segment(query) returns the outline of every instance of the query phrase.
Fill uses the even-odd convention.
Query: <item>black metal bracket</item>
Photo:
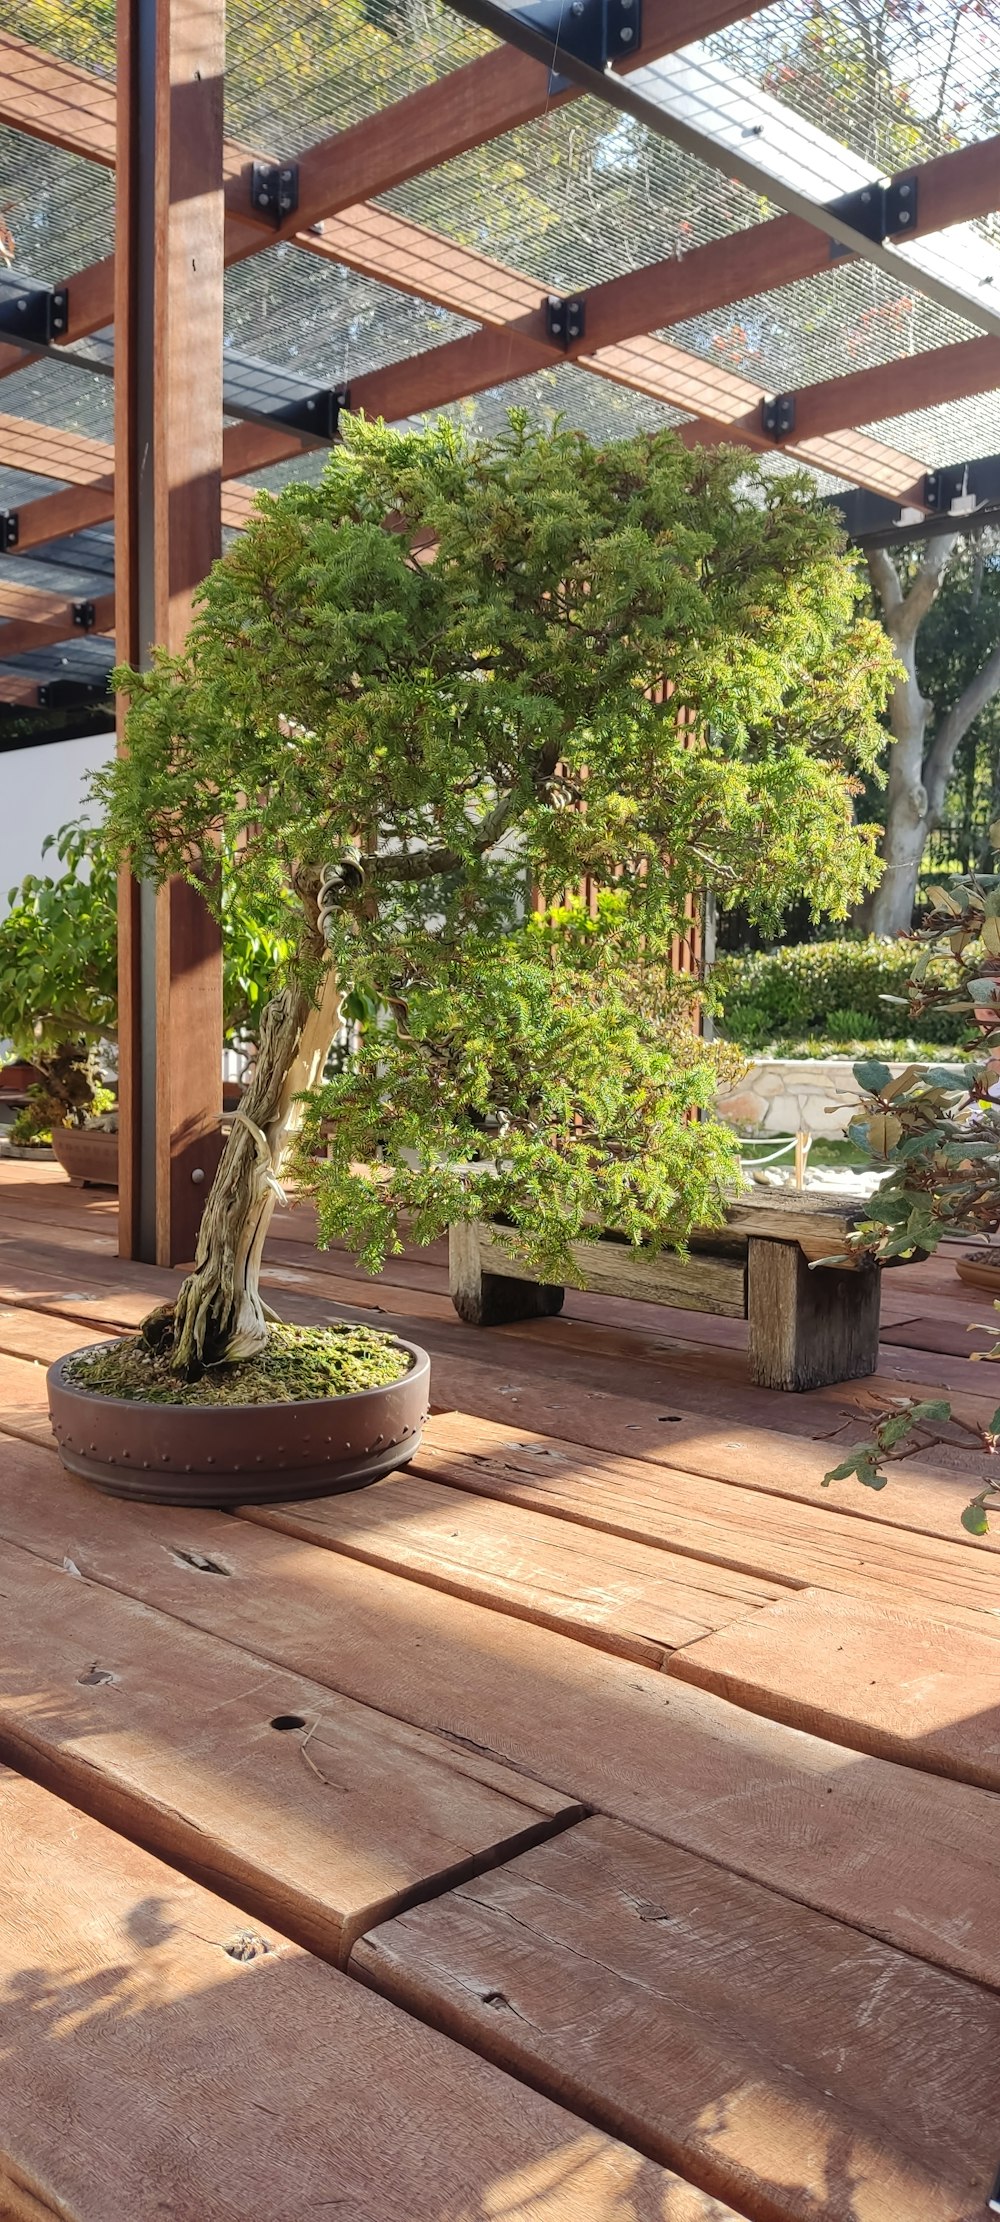
[[[108,698],[108,689],[106,681],[92,682],[69,678],[60,678],[39,685],[36,693],[39,707],[80,707],[101,702]]]
[[[89,600],[72,603],[72,622],[74,627],[86,631],[94,630],[96,623],[96,610],[94,602]]]
[[[17,511],[0,509],[0,551],[6,552],[17,546],[19,537],[19,515]]]
[[[529,28],[552,40],[553,56],[549,85],[550,92],[563,91],[570,81],[558,72],[559,51],[602,72],[616,59],[637,53],[642,43],[642,0],[528,0],[528,4],[512,8],[508,11]]]
[[[577,295],[565,299],[551,294],[547,299],[545,310],[547,336],[552,343],[566,349],[573,343],[583,338],[585,330],[585,299]]]
[[[15,286],[8,290],[0,290],[0,336],[31,345],[47,346],[65,337],[68,324],[68,288],[28,287]]]
[[[761,401],[761,425],[763,433],[771,440],[779,442],[791,435],[795,429],[796,406],[794,393],[785,393]]]
[[[254,163],[251,168],[251,204],[255,212],[267,216],[278,226],[297,209],[299,197],[299,169],[297,163],[277,164]]]
[[[338,436],[340,411],[349,410],[351,397],[349,385],[336,388],[319,389],[314,393],[287,402],[268,412],[268,420],[314,437],[324,443],[332,443]]]
[[[874,181],[825,205],[829,211],[839,216],[872,242],[881,244],[895,235],[915,230],[918,210],[918,179],[916,173],[904,173],[885,184]],[[843,242],[830,240],[830,259],[839,259],[853,251]]]

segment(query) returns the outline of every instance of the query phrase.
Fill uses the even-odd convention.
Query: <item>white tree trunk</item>
[[[893,641],[907,675],[896,683],[890,703],[890,727],[893,737],[889,767],[885,832],[882,845],[883,877],[865,907],[865,919],[871,933],[893,937],[910,930],[920,867],[931,824],[927,792],[923,775],[925,737],[930,705],[920,693],[915,673],[915,638],[901,643]]]

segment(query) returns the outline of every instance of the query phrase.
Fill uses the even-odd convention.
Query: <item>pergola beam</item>
[[[0,664],[50,645],[59,645],[80,638],[79,630],[74,626],[73,604],[63,596],[26,588],[12,587],[5,580],[0,586],[0,614],[5,620],[0,626]],[[87,634],[113,634],[115,622],[115,596],[111,593],[94,599],[94,620]]]

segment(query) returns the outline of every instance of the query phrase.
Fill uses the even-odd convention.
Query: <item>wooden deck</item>
[[[134,1325],[176,1277],[117,1259],[113,1199],[69,1188],[59,1170],[0,1165],[0,2217],[127,2222],[727,2222],[982,2222],[1000,2160],[996,2065],[1000,2052],[1000,1534],[976,1542],[958,1526],[970,1479],[960,1446],[906,1460],[884,1493],[819,1488],[822,1474],[888,1397],[945,1389],[970,1418],[993,1414],[997,1374],[971,1361],[990,1302],[963,1293],[949,1258],[885,1275],[880,1375],[794,1398],[748,1385],[743,1322],[569,1293],[564,1316],[477,1334],[453,1317],[441,1251],[407,1254],[376,1283],[311,1246],[308,1212],[282,1213],[268,1247],[268,1298],[291,1319],[375,1315],[432,1350],[434,1419],[412,1468],[356,1495],[230,1516],[118,1505],[69,1480],[54,1454],[46,1414],[44,1365],[85,1340]]]

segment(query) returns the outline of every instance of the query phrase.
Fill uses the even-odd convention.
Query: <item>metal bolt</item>
[[[909,224],[911,212],[907,210],[899,210],[899,222],[901,227]]]
[[[203,1182],[205,1177],[204,1169],[197,1167],[192,1170],[191,1177],[193,1183],[197,1184]]]
[[[583,17],[585,12],[584,0],[572,0],[570,12],[574,18],[579,19]]]
[[[625,26],[620,30],[620,42],[627,44],[632,42],[635,34],[632,28]]]

